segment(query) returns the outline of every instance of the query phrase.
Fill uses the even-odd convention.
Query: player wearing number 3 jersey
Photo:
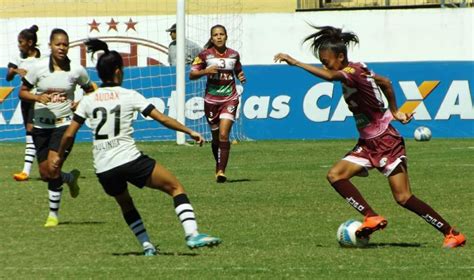
[[[206,117],[208,122],[211,127],[212,139],[212,150],[216,163],[216,181],[221,184],[227,180],[225,173],[230,153],[230,147],[229,136],[236,114],[239,103],[239,95],[236,89],[236,78],[243,84],[246,80],[240,60],[240,56],[238,52],[226,46],[227,36],[227,32],[224,26],[220,25],[216,25],[211,28],[211,37],[206,45],[204,50],[196,57],[192,65],[190,75],[190,79],[197,79],[207,75],[206,93],[204,98],[205,102],[204,108]]]
[[[121,209],[125,220],[141,245],[145,255],[150,256],[158,254],[155,246],[151,243],[144,225],[128,191],[127,182],[141,188],[145,186],[163,191],[173,197],[176,213],[183,227],[187,246],[193,248],[218,245],[222,240],[198,232],[195,213],[182,185],[173,174],[150,158],[139,151],[132,136],[133,130],[132,124],[137,112],[150,117],[167,127],[188,134],[201,145],[203,140],[200,134],[188,128],[177,121],[161,113],[138,92],[121,87],[123,76],[123,61],[119,53],[115,51],[109,51],[106,43],[96,39],[92,39],[86,42],[89,51],[95,52],[100,50],[104,52],[99,58],[96,66],[99,76],[103,83],[100,88],[84,97],[78,106],[71,124],[65,133],[60,146],[58,154],[54,161],[58,169],[63,159],[64,153],[71,144],[78,130],[89,119],[93,135],[93,155],[96,174],[106,193],[115,198]]]

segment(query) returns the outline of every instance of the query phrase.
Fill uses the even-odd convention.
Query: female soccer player
[[[413,195],[410,188],[407,167],[404,141],[401,135],[390,123],[394,119],[406,125],[412,118],[414,113],[404,113],[397,109],[394,92],[390,80],[374,73],[364,63],[356,63],[349,61],[347,54],[347,46],[352,43],[356,44],[360,41],[355,34],[350,32],[344,32],[340,29],[329,26],[315,27],[318,31],[305,38],[304,42],[311,41],[314,55],[319,58],[324,67],[322,68],[303,63],[284,53],[277,53],[274,58],[275,62],[285,62],[290,65],[299,67],[320,78],[330,81],[338,81],[342,83],[344,98],[354,116],[360,136],[357,144],[352,151],[330,169],[327,175],[327,179],[338,193],[343,197],[358,211],[365,216],[363,223],[356,233],[360,238],[366,238],[375,231],[384,228],[387,224],[387,220],[375,212],[368,204],[354,185],[350,182],[351,178],[357,175],[367,175],[367,169],[376,168],[387,177],[393,196],[399,205],[417,214],[445,235],[443,247],[452,248],[464,245],[466,240],[464,235],[456,231],[435,211],[427,204]],[[388,99],[388,111],[384,106],[382,99],[382,94]]]
[[[161,190],[173,197],[176,213],[184,229],[187,245],[190,249],[206,246],[210,247],[219,244],[222,240],[198,232],[195,213],[182,185],[172,173],[138,150],[132,137],[134,115],[139,112],[154,119],[169,128],[188,134],[202,146],[203,140],[200,134],[188,128],[175,120],[161,113],[138,92],[121,87],[123,79],[123,61],[119,53],[115,51],[109,51],[107,44],[97,39],[92,39],[86,42],[89,51],[95,52],[100,50],[104,52],[99,58],[96,66],[99,76],[103,83],[99,89],[94,92],[83,97],[75,112],[73,121],[63,136],[59,150],[55,157],[56,169],[61,166],[66,151],[72,145],[75,135],[84,122],[88,119],[93,133],[93,149],[94,165],[98,179],[107,194],[114,197],[120,207],[125,220],[143,248],[145,255],[149,256],[156,255],[156,250],[150,241],[144,225],[127,189],[127,181],[140,188],[147,187]]]
[[[57,153],[62,136],[72,119],[72,107],[76,105],[74,101],[74,92],[78,83],[86,92],[93,91],[93,86],[85,69],[81,65],[73,63],[68,59],[69,39],[68,35],[63,29],[55,29],[51,32],[49,45],[51,50],[50,57],[42,59],[35,64],[23,79],[23,83],[20,93],[20,98],[27,102],[34,102],[34,117],[33,140],[36,147],[41,179],[48,183],[49,203],[49,214],[44,227],[53,227],[58,225],[58,214],[60,203],[63,183],[67,183],[72,197],[77,197],[79,193],[79,188],[77,181],[80,174],[79,170],[73,170],[69,173],[54,173],[51,160]],[[36,92],[32,93],[31,88],[36,88]],[[66,155],[72,150],[70,146]]]
[[[20,56],[8,64],[8,69],[6,77],[7,82],[13,80],[14,76],[19,75],[22,79],[33,65],[33,64],[37,62],[40,57],[40,51],[37,47],[37,36],[38,26],[34,25],[29,28],[22,30],[17,37]],[[20,103],[24,126],[26,133],[26,141],[24,162],[24,166],[22,171],[13,175],[13,178],[17,181],[25,181],[29,179],[32,165],[36,155],[36,151],[32,136],[33,124],[33,103],[20,100]]]
[[[211,28],[210,33],[211,37],[206,45],[204,50],[196,57],[191,67],[190,79],[194,80],[206,75],[207,79],[205,98],[205,113],[208,123],[210,124],[212,136],[212,150],[216,163],[216,181],[221,184],[227,180],[225,171],[228,161],[230,149],[229,135],[234,121],[239,103],[239,95],[236,89],[235,82],[235,76],[243,84],[246,80],[240,61],[240,56],[238,52],[230,48],[226,47],[227,36],[227,32],[225,27],[221,25],[216,25]]]

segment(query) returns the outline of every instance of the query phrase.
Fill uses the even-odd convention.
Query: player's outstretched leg
[[[183,227],[185,234],[186,245],[191,249],[203,247],[211,247],[219,245],[221,242],[221,238],[214,237],[198,232],[196,219],[194,211],[192,206],[186,194],[182,193],[173,198],[174,201],[175,211]]]
[[[173,197],[175,212],[183,228],[187,246],[192,249],[202,247],[210,247],[215,246],[221,243],[221,239],[204,234],[199,233],[195,212],[185,192],[183,187],[176,177],[168,170],[159,164],[155,164],[152,174],[148,179],[146,183],[148,187],[161,190]]]
[[[464,235],[454,230],[446,220],[428,204],[421,200],[411,193],[406,164],[400,164],[392,173],[389,177],[389,181],[393,195],[398,204],[416,214],[440,232],[445,236],[443,244],[443,248],[454,248],[462,246],[467,242]]]
[[[401,206],[415,213],[439,231],[444,234],[443,248],[454,248],[464,246],[466,242],[466,239],[464,235],[454,230],[446,220],[432,208],[426,203],[419,199],[415,196],[411,195],[409,199],[402,204]]]

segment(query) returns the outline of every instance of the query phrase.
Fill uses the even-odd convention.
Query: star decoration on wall
[[[93,32],[91,31],[96,30],[97,32],[101,32],[99,31],[99,27],[100,23],[98,23],[94,20],[96,19],[93,19],[92,23],[88,23],[89,27],[90,25],[90,31],[88,32]]]
[[[109,26],[108,31],[112,30],[112,29],[116,31],[118,31],[117,28],[117,26],[119,22],[115,22],[115,21],[112,17],[109,23],[108,21],[107,24]]]
[[[128,22],[124,23],[127,25],[126,31],[130,30],[128,29],[134,29],[132,30],[136,31],[135,26],[138,22],[133,22],[131,18],[130,18]]]

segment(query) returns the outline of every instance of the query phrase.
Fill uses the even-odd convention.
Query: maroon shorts
[[[376,168],[386,176],[388,177],[397,166],[406,160],[406,156],[404,140],[397,130],[392,126],[390,124],[385,132],[378,136],[370,139],[359,139],[357,144],[352,151],[347,154],[343,159],[362,166],[367,169]]]
[[[209,124],[212,125],[219,124],[220,119],[228,119],[234,121],[236,116],[237,110],[239,104],[239,100],[238,99],[232,100],[222,103],[218,104],[212,104],[205,102],[204,107],[206,118]]]

